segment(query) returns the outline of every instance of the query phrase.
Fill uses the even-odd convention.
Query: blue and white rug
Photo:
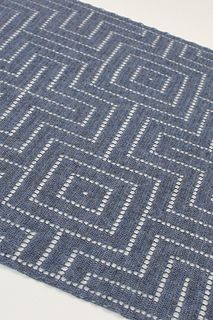
[[[0,262],[32,277],[117,312],[130,319],[213,320],[213,208],[212,171],[213,131],[213,51],[74,0],[0,0],[0,211]]]

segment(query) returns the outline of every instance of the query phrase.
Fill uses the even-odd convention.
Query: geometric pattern
[[[208,49],[75,0],[0,0],[0,7],[0,252],[0,262],[32,277],[117,312],[130,319],[176,320],[181,319],[209,320],[213,318],[213,160],[212,156],[213,148],[213,52]]]

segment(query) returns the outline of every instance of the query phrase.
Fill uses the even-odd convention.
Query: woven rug
[[[34,278],[117,312],[130,319],[160,319],[213,320],[213,191],[211,186],[213,178],[212,162],[213,140],[212,108],[213,104],[213,51],[77,1],[67,0],[0,0],[0,198],[1,202],[0,219],[0,262]]]

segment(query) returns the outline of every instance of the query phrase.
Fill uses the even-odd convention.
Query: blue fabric
[[[0,219],[0,262],[32,277],[117,312],[130,319],[200,319],[213,319],[213,245],[213,225],[212,156],[213,54],[211,50],[77,1],[65,0],[0,0],[0,198],[1,202]]]

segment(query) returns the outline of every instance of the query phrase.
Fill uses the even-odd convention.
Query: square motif
[[[61,188],[56,196],[61,199],[62,199],[68,203],[70,203],[75,206],[95,214],[100,215],[109,199],[111,194],[113,190],[106,186],[88,178],[88,177],[81,176],[78,174],[71,174],[64,184],[62,188]]]
[[[133,83],[140,85],[142,85],[148,88],[164,93],[170,83],[172,78],[169,76],[152,69],[145,66],[139,66],[133,73],[133,74],[130,79]]]

